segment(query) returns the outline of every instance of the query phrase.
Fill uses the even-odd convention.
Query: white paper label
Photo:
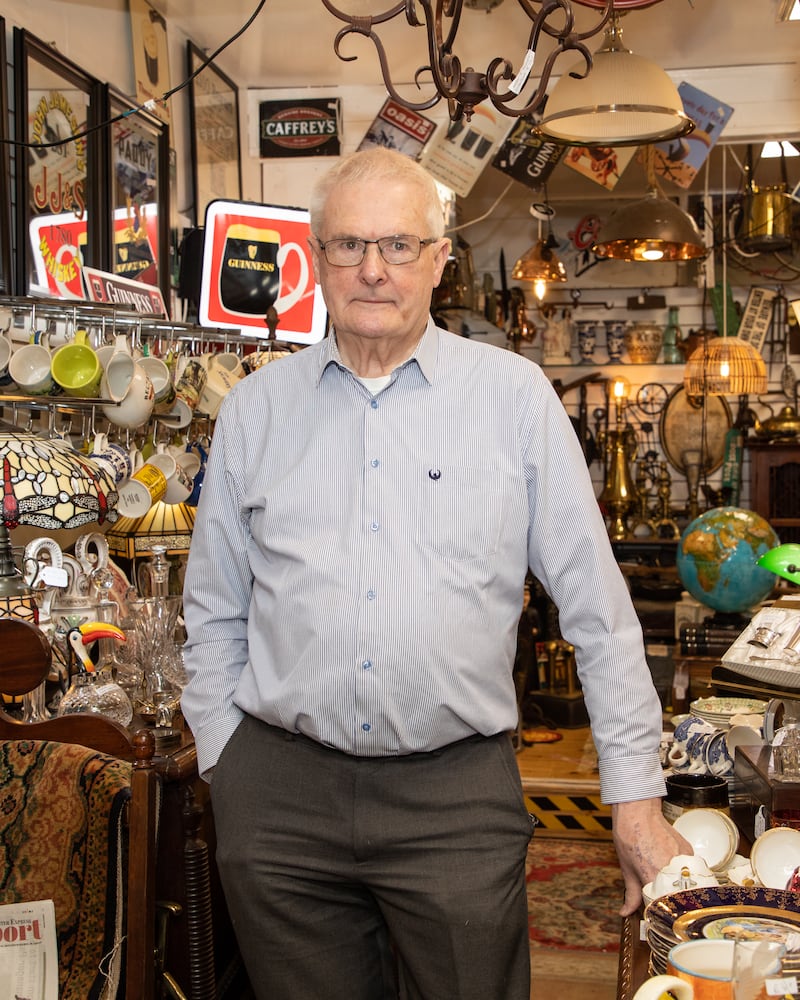
[[[795,976],[767,979],[766,978],[765,985],[767,996],[785,996],[788,994],[796,994],[798,991],[798,982]]]
[[[44,566],[41,571],[40,578],[45,585],[62,588],[67,586],[69,582],[69,578],[66,570],[60,567],[52,566]]]

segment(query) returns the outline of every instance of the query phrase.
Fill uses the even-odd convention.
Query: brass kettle
[[[768,440],[790,440],[800,436],[800,417],[792,406],[786,404],[777,415],[772,415],[762,423],[754,413],[750,410],[750,417],[751,425],[757,437]]]

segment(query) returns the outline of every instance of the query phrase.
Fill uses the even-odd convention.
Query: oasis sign
[[[336,98],[301,101],[285,100],[259,102],[259,148],[261,157],[338,156],[340,152],[341,124],[340,100]]]

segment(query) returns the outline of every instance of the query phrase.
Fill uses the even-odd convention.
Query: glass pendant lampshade
[[[694,350],[688,359],[684,373],[684,386],[688,395],[729,395],[761,394],[767,392],[768,382],[766,366],[763,358],[753,345],[736,336],[718,336],[709,339]]]
[[[580,79],[566,72],[558,81],[548,98],[538,130],[553,140],[564,144],[598,146],[621,146],[660,142],[686,135],[694,128],[694,122],[686,115],[678,90],[665,71],[654,63],[631,52],[622,42],[622,31],[615,16],[609,24],[602,46],[594,53],[592,70]],[[580,63],[573,71],[581,75],[586,67]]]
[[[516,262],[512,270],[512,278],[516,280],[529,281],[534,284],[534,291],[540,302],[544,296],[546,283],[555,282],[565,282],[567,278],[565,266],[558,258],[553,248],[549,245],[549,241],[540,237],[532,247],[521,257]]]
[[[665,197],[654,186],[645,197],[630,204],[615,212],[601,228],[598,235],[598,241],[592,248],[598,256],[629,261],[683,261],[704,256],[707,252],[701,232],[693,219],[676,204]]]

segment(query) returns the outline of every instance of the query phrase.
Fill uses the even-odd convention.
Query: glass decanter
[[[776,732],[771,744],[771,750],[773,766],[773,776],[775,780],[789,782],[800,782],[800,725],[795,704],[790,702],[785,702],[783,723],[780,729]]]
[[[143,717],[163,719],[166,713],[170,715],[178,708],[182,687],[179,678],[175,676],[175,646],[174,635],[181,602],[180,596],[160,596],[128,601],[135,646],[135,656],[141,672],[141,681],[134,693],[134,707]]]
[[[161,545],[152,545],[152,558],[148,561],[140,564],[137,571],[137,584],[139,592],[142,598],[168,597],[169,590],[170,563],[166,556],[167,548]]]

